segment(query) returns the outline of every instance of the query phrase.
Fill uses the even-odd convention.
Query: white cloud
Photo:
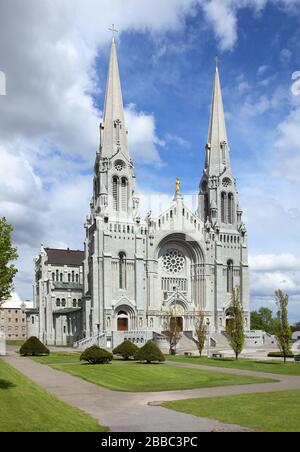
[[[134,159],[142,163],[148,163],[161,164],[161,160],[156,146],[163,146],[166,144],[161,140],[159,139],[156,133],[155,119],[153,114],[148,115],[143,112],[138,112],[135,104],[131,104],[126,107],[125,112],[126,127],[129,129],[128,138],[128,143],[131,154]]]
[[[249,264],[253,271],[258,272],[285,271],[296,271],[300,270],[300,257],[297,257],[289,253],[284,254],[271,254],[251,256],[249,258]]]

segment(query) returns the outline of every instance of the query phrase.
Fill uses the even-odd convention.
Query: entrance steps
[[[230,348],[230,347],[226,334],[220,333],[210,333],[211,341],[212,342],[214,343],[214,349],[218,350],[222,350]]]

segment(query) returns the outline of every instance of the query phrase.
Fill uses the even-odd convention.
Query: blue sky
[[[180,175],[183,189],[187,196],[197,191],[202,172],[209,117],[215,56],[218,54],[233,169],[237,179],[240,199],[248,229],[251,272],[251,296],[253,309],[266,304],[274,309],[273,292],[278,286],[290,293],[290,320],[300,320],[300,247],[299,243],[300,213],[298,190],[300,178],[300,96],[291,94],[292,74],[300,70],[300,2],[295,0],[153,0],[146,2],[135,0],[90,0],[83,2],[76,0],[27,0],[26,5],[20,0],[0,1],[0,70],[6,73],[8,95],[0,97],[0,210],[15,226],[15,238],[20,254],[20,271],[16,280],[16,289],[23,298],[30,298],[33,275],[32,259],[42,242],[49,246],[81,248],[84,235],[83,222],[88,210],[92,186],[91,174],[94,156],[98,146],[98,129],[104,97],[111,34],[108,29],[113,21],[119,29],[117,44],[130,147],[136,166],[139,190],[143,202],[153,195],[160,195],[163,203],[168,203],[173,191],[175,176]]]

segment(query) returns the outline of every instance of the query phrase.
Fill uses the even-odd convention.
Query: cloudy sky
[[[99,144],[98,131],[103,103],[111,33],[107,30],[114,22],[120,31],[118,35],[118,51],[131,153],[135,162],[139,188],[145,212],[154,196],[159,195],[162,204],[168,202],[173,192],[175,176],[181,175],[183,192],[188,196],[196,192],[202,172],[207,133],[215,54],[219,55],[225,107],[234,173],[238,180],[239,194],[248,229],[251,271],[251,296],[253,309],[262,305],[274,308],[273,293],[278,286],[290,293],[290,315],[292,321],[300,320],[300,203],[299,199],[300,165],[300,0],[4,0],[0,0],[0,70],[6,74],[6,96],[0,96],[0,216],[5,215],[14,226],[14,239],[20,255],[16,289],[22,298],[31,298],[33,275],[33,257],[38,253],[41,242],[48,246],[82,248],[84,219],[88,212],[92,186],[91,176],[94,157]]]

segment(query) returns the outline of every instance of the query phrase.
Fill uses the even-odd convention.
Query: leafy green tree
[[[245,341],[244,332],[244,320],[243,309],[240,300],[240,292],[239,287],[233,288],[230,307],[230,311],[232,316],[232,318],[228,325],[227,331],[229,343],[235,354],[237,360],[239,355],[242,351],[244,346]]]
[[[141,347],[134,358],[138,361],[145,361],[149,364],[152,362],[161,362],[165,361],[165,358],[163,354],[157,345],[151,340],[149,340],[142,348]]]
[[[17,268],[9,262],[16,260],[18,257],[17,250],[12,245],[11,234],[13,230],[12,226],[8,224],[4,217],[0,219],[0,306],[5,300],[9,298],[13,289],[13,280],[17,272]]]
[[[129,360],[130,358],[134,358],[137,353],[139,349],[139,347],[138,347],[130,341],[126,340],[118,346],[113,349],[113,354],[122,356],[124,360]]]
[[[278,329],[275,335],[277,340],[278,345],[284,357],[284,363],[286,363],[286,359],[291,353],[291,349],[290,345],[291,341],[291,331],[288,320],[288,308],[287,310],[289,300],[288,295],[283,293],[280,289],[275,290],[276,303],[279,309],[277,314],[278,318],[278,322],[279,324]]]
[[[275,334],[278,328],[278,319],[273,317],[273,313],[272,312],[269,308],[265,307],[261,307],[258,311],[255,311],[251,312],[251,329],[254,330],[261,330],[265,331],[270,334]]]
[[[200,311],[199,314],[198,318],[195,324],[195,331],[197,338],[197,347],[201,358],[205,344],[205,342],[207,335],[207,326],[205,322],[205,315],[203,311]]]
[[[299,322],[295,323],[295,324],[291,326],[291,331],[293,332],[300,331],[300,322]]]

